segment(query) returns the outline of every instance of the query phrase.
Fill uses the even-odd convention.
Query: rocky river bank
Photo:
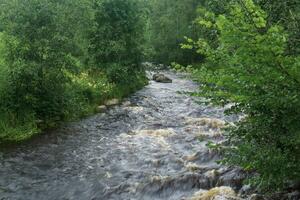
[[[220,142],[224,139],[220,130],[226,123],[236,121],[237,117],[233,116],[229,117],[224,115],[223,109],[196,103],[196,99],[183,92],[196,90],[198,86],[181,75],[180,76],[168,71],[165,74],[173,81],[168,83],[162,83],[151,81],[149,85],[123,102],[108,109],[99,108],[99,114],[77,122],[71,123],[57,130],[52,131],[14,149],[8,149],[0,153],[0,200],[132,200],[228,200],[247,199],[256,200],[263,199],[262,196],[250,194],[255,192],[243,184],[243,180],[248,176],[241,169],[219,165],[216,161],[221,158],[219,152],[210,149],[206,146],[209,141]]]

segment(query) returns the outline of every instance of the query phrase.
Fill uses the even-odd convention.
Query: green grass
[[[38,119],[32,114],[23,114],[31,112],[22,111],[22,117],[17,117],[4,111],[0,113],[0,146],[4,146],[18,144],[30,139],[34,136],[40,134],[44,129],[56,127],[63,122],[77,120],[93,114],[96,112],[96,108],[107,100],[114,98],[121,99],[128,96],[141,88],[147,84],[147,79],[144,73],[137,73],[134,77],[131,77],[127,84],[118,84],[118,85],[109,83],[104,74],[98,73],[91,75],[86,73],[82,73],[75,76],[73,75],[69,75],[72,80],[66,87],[66,94],[65,98],[67,101],[66,105],[63,109],[64,118],[59,120],[55,119],[49,119],[41,123],[43,124],[37,124]]]
[[[35,118],[31,116],[27,116],[23,118],[18,118],[18,119],[11,115],[6,114],[0,118],[0,146],[5,145],[18,143],[29,139],[40,132],[34,119]]]

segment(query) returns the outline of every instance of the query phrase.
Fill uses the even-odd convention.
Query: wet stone
[[[118,105],[120,103],[119,99],[112,99],[107,101],[106,100],[105,105],[109,107]]]
[[[97,112],[101,113],[106,111],[107,109],[108,108],[104,105],[100,105],[102,106],[98,106],[96,110]]]
[[[289,193],[285,196],[287,196],[289,200],[299,200],[300,198],[300,191],[296,191]]]
[[[242,196],[246,196],[251,194],[252,192],[253,194],[254,189],[255,188],[253,188],[249,185],[246,185],[242,186],[242,187],[239,191],[239,195]]]
[[[217,184],[219,186],[229,186],[235,188],[236,190],[240,190],[242,188],[243,184],[243,182],[246,178],[246,174],[243,170],[236,168],[235,168],[230,171],[227,172],[220,176],[220,177]]]
[[[200,191],[196,193],[190,198],[187,200],[238,200],[241,198],[238,198],[235,192],[232,188],[228,187],[215,187],[217,188],[213,188],[207,191],[200,190]]]
[[[257,194],[252,194],[249,198],[249,200],[265,200],[264,196]]]
[[[164,83],[172,83],[173,82],[172,79],[171,79],[163,74],[157,73],[159,74],[154,74],[153,76],[153,80],[157,82]]]

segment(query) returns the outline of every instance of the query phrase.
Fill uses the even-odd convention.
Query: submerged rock
[[[195,153],[191,155],[189,155],[183,156],[183,160],[190,162],[195,161],[199,159],[200,153],[198,152],[196,153]]]
[[[126,101],[122,103],[122,106],[126,107],[130,107],[132,105],[130,101]]]
[[[168,77],[163,74],[161,74],[157,73],[159,74],[154,74],[153,76],[153,80],[157,82],[164,83],[172,83],[173,81]]]
[[[210,183],[211,187],[215,186],[218,180],[220,174],[219,173],[216,169],[214,169],[209,171],[208,171],[204,174],[208,179]]]
[[[196,133],[196,138],[201,139],[199,140],[212,139],[216,139],[222,137],[223,135],[221,131],[198,131],[200,132]]]
[[[167,67],[165,65],[161,64],[160,63],[157,67],[160,69],[165,69]]]
[[[217,184],[219,186],[228,186],[232,187],[237,190],[240,190],[242,188],[243,184],[243,182],[246,178],[246,174],[243,170],[238,168],[234,168],[234,169],[227,172],[220,176],[219,180]]]
[[[136,134],[140,135],[144,135],[156,137],[166,137],[175,135],[177,134],[173,131],[175,130],[169,129],[159,129],[157,130],[141,130],[136,132]]]
[[[202,170],[201,166],[198,165],[194,163],[188,162],[185,166],[185,168],[189,171],[194,172],[201,171]]]
[[[186,123],[188,125],[205,126],[209,127],[207,128],[215,129],[219,129],[224,128],[226,123],[225,122],[225,121],[219,119],[213,118],[187,118]]]
[[[217,187],[208,191],[204,191],[202,190],[194,194],[195,195],[188,200],[240,200],[240,198],[238,198],[235,192],[232,188],[228,187]]]
[[[169,194],[172,193],[177,190],[190,190],[196,188],[209,188],[209,183],[207,179],[202,175],[197,173],[187,173],[185,174],[181,174],[177,176],[154,176],[150,178],[149,183],[145,184],[144,183],[140,189],[142,194],[154,194],[161,193],[159,194],[165,193]],[[139,199],[143,199],[145,198],[141,198]]]

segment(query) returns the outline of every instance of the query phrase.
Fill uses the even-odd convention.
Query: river
[[[228,173],[234,174],[232,169],[220,166],[216,162],[220,157],[218,153],[205,147],[209,139],[219,143],[222,139],[220,128],[224,125],[224,121],[231,121],[236,119],[224,116],[223,109],[197,103],[195,99],[185,92],[197,91],[198,86],[183,75],[179,75],[165,70],[166,75],[173,79],[173,83],[167,84],[151,81],[150,84],[127,99],[120,105],[112,108],[107,111],[85,119],[65,125],[57,130],[43,134],[29,142],[12,149],[8,149],[0,153],[0,200],[145,200],[178,200],[188,198],[201,189],[209,189],[217,185],[228,184]],[[213,178],[217,173],[218,179]],[[221,182],[222,173],[225,174]]]

